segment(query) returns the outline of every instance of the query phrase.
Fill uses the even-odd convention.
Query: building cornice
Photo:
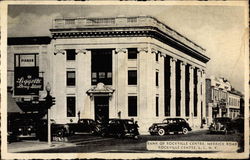
[[[80,38],[102,38],[125,37],[149,37],[154,38],[176,49],[197,59],[205,63],[209,61],[208,57],[204,55],[205,50],[199,46],[177,32],[173,30],[157,20],[150,17],[144,17],[144,21],[140,23],[134,23],[136,24],[131,23],[131,25],[127,25],[126,23],[114,22],[106,24],[100,23],[101,24],[89,25],[85,24],[79,25],[76,24],[72,26],[68,26],[64,24],[60,26],[60,25],[53,27],[53,29],[50,29],[53,39],[57,39]],[[63,22],[67,20],[61,19],[62,23]],[[155,23],[151,23],[151,21],[155,21],[157,25]],[[146,19],[150,20],[148,24]],[[138,21],[143,19],[138,18]],[[78,23],[80,22],[75,21]],[[126,18],[129,19],[129,17]],[[101,20],[103,19],[98,19]]]

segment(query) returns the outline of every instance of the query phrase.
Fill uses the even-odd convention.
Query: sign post
[[[47,121],[48,125],[48,145],[51,146],[51,131],[50,116],[51,118],[50,113],[50,108],[48,105],[48,111],[47,115],[48,123]],[[47,104],[46,102],[47,106],[49,103],[49,98],[51,97],[52,100],[51,94],[50,96],[51,87],[49,83],[49,81],[46,86],[47,96],[46,95],[46,100]]]

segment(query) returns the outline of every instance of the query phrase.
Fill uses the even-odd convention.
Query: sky
[[[54,18],[65,17],[115,17],[120,15],[129,16],[149,15],[154,17],[206,49],[206,55],[211,59],[207,64],[207,77],[214,76],[227,78],[234,88],[244,93],[244,57],[248,58],[244,52],[244,39],[246,34],[244,24],[244,8],[240,6],[207,6],[203,5],[197,6],[185,5],[163,5],[159,6],[155,5],[130,6],[126,5],[114,5],[110,6],[92,5],[83,5],[79,6],[61,5],[10,5],[8,12],[8,37],[35,36],[50,36],[49,28],[52,28],[52,21]]]

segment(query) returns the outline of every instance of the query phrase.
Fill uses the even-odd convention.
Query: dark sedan
[[[171,132],[177,133],[182,132],[180,133],[187,134],[189,130],[190,131],[192,130],[188,123],[187,123],[185,119],[181,118],[165,118],[162,123],[155,123],[151,125],[149,129],[149,133],[152,135],[158,135],[162,136]]]
[[[99,134],[100,130],[100,124],[99,124],[92,119],[79,119],[77,123],[68,123],[69,127],[70,133],[74,134],[77,133],[84,133],[95,134]]]
[[[13,121],[11,125],[10,124],[8,129],[9,131],[9,135],[10,137],[14,137],[18,140],[26,138],[35,138],[37,137],[36,132],[36,122],[32,119],[17,119],[13,120]]]
[[[232,132],[233,130],[232,122],[231,118],[227,117],[216,117],[218,118],[214,118],[213,123],[212,122],[209,128],[210,133],[223,133],[227,134],[228,132]]]
[[[115,136],[119,138],[122,138],[127,136],[132,137],[136,139],[138,139],[139,132],[138,131],[138,127],[137,123],[130,119],[110,119],[107,124],[104,124],[102,128],[102,134],[103,136],[107,136],[110,135]]]

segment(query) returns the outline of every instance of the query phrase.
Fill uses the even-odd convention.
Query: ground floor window
[[[76,112],[75,114],[76,110],[76,98],[73,96],[68,96],[67,99],[67,117],[75,117],[76,116]]]
[[[137,96],[128,96],[128,116],[137,116]]]

